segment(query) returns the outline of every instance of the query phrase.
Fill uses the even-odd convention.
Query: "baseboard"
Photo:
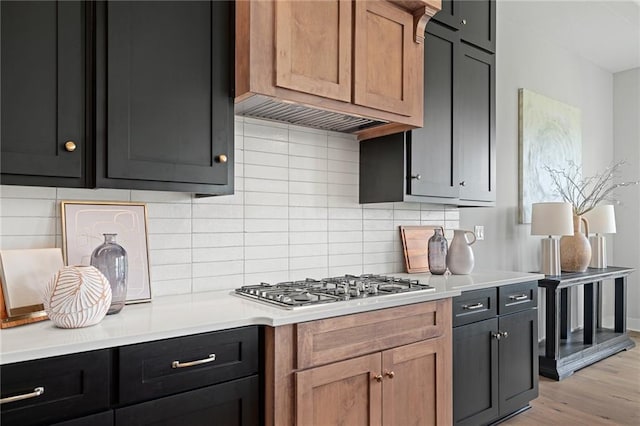
[[[640,318],[633,318],[627,317],[627,329],[634,331],[640,331]],[[609,328],[613,328],[614,320],[613,314],[608,316],[604,316],[602,320],[603,326]]]

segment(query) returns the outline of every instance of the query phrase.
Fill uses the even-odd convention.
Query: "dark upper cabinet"
[[[425,36],[425,51],[427,56],[439,58],[436,60],[425,60],[424,111],[426,120],[423,128],[412,130],[408,138],[410,158],[408,162],[409,172],[408,193],[412,195],[458,198],[458,166],[456,162],[458,155],[458,129],[455,125],[454,96],[459,87],[455,85],[455,75],[460,47],[458,33],[437,24],[428,26]]]
[[[427,26],[425,34],[425,44],[424,127],[407,132],[363,141],[360,145],[360,203],[402,201],[440,203],[466,206],[492,206],[496,201],[495,104],[495,55],[461,42],[460,32],[432,20]]]
[[[1,27],[1,141],[1,161],[2,183],[78,187],[85,186],[84,157],[86,151],[85,118],[85,7],[82,2],[68,1],[50,2],[1,1],[0,5]]]
[[[454,29],[460,31],[462,40],[490,52],[495,52],[496,26],[495,16],[496,16],[496,0],[442,0],[442,10],[436,14],[433,19]]]
[[[456,69],[457,74],[455,98],[456,108],[455,124],[458,132],[459,150],[459,158],[456,163],[459,168],[458,174],[459,196],[461,200],[492,202],[496,199],[495,187],[496,183],[495,120],[495,55],[479,50],[467,45],[462,44],[458,63]]]
[[[234,160],[234,125],[232,88],[233,68],[233,1],[58,2],[3,1],[0,5],[2,24],[2,183],[12,184],[184,191],[205,194],[228,194],[233,192]],[[65,149],[72,141],[76,148]]]
[[[99,159],[96,164],[96,187],[179,190],[213,194],[233,193],[233,101],[231,97],[232,41],[233,3],[224,1],[144,2],[118,2],[100,3],[97,7],[96,56],[97,93],[96,144]]]

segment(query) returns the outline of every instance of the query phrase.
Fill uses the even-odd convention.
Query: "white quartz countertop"
[[[52,322],[47,321],[0,330],[0,364],[5,364],[73,353],[138,343],[250,325],[277,326],[392,307],[458,296],[463,291],[541,279],[545,275],[514,272],[490,271],[466,275],[432,276],[428,274],[388,274],[399,277],[409,277],[434,286],[437,290],[428,292],[422,291],[346,301],[287,310],[238,296],[228,291],[159,297],[149,303],[125,306],[119,314],[108,316],[96,326],[77,329],[61,329],[54,326]]]

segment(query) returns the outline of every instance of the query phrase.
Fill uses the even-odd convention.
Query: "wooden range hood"
[[[384,0],[237,0],[236,5],[236,69],[235,74],[236,114],[285,122],[310,127],[357,134],[361,140],[423,126],[423,91],[424,29],[429,19],[440,10],[441,0],[388,1]]]

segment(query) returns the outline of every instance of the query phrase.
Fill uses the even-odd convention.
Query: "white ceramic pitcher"
[[[452,274],[463,275],[467,275],[473,270],[474,264],[474,257],[473,252],[470,246],[476,241],[476,236],[472,231],[466,230],[454,230],[454,237],[448,251],[447,258],[447,267]],[[467,239],[467,233],[473,237],[471,241]]]

